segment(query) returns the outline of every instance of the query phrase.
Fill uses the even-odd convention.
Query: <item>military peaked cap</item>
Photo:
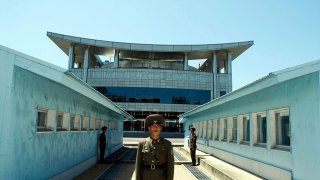
[[[145,122],[148,127],[154,124],[158,124],[162,126],[166,125],[165,124],[165,120],[163,116],[159,114],[152,114],[148,116],[147,117]]]

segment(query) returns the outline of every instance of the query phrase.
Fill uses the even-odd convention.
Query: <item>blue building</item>
[[[317,152],[320,152],[320,145],[317,141],[320,136],[320,99],[319,95],[320,89],[320,60],[298,66],[271,73],[268,75],[244,87],[209,102],[180,115],[180,122],[185,123],[185,145],[187,148],[189,135],[188,128],[191,126],[195,127],[197,135],[199,138],[197,142],[198,149],[211,154],[216,157],[267,179],[319,179],[320,175],[320,157]]]
[[[0,46],[0,107],[1,111],[0,116],[0,179],[45,179],[52,178],[59,179],[72,178],[78,175],[96,163],[98,159],[98,148],[97,141],[101,126],[108,126],[107,137],[107,144],[106,157],[123,146],[123,120],[127,120],[133,117],[101,94],[75,76],[67,70],[58,67],[21,53],[2,46]]]

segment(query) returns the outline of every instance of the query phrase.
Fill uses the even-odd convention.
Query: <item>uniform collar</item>
[[[160,137],[156,139],[154,139],[151,137],[149,137],[150,141],[153,143],[159,143],[161,138]]]

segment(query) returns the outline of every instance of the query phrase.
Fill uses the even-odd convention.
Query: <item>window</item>
[[[100,119],[96,119],[95,124],[95,130],[100,130],[101,126],[101,122]]]
[[[200,138],[203,138],[203,122],[199,122],[200,128],[199,126],[200,132]]]
[[[266,123],[266,113],[261,113],[257,114],[257,130],[258,144],[265,144],[266,142],[266,130],[267,132]]]
[[[70,122],[70,130],[73,131],[79,131],[80,129],[80,116],[76,115],[71,115]]]
[[[249,115],[244,115],[243,118],[243,142],[245,143],[249,143],[250,141],[250,122]]]
[[[212,127],[213,129],[212,124],[212,120],[208,121],[208,133],[207,131],[208,134],[207,135],[208,139],[212,139]]]
[[[237,142],[237,117],[232,117],[232,139],[231,137],[232,142]]]
[[[220,127],[220,120],[217,120],[217,140],[221,141],[219,140],[221,140]]]
[[[101,127],[104,127],[105,126],[108,127],[108,122],[104,120],[101,120],[101,127],[100,127],[101,130]],[[112,126],[110,127],[113,128]],[[114,130],[112,129],[112,130]],[[112,125],[112,124],[111,124]]]
[[[222,96],[226,94],[226,91],[220,91],[220,96]]]
[[[207,138],[208,134],[207,136],[208,122],[209,121],[204,121],[203,124],[203,137],[206,138]]]
[[[46,109],[38,109],[37,114],[37,131],[40,132],[45,131],[49,131],[51,130],[47,128],[48,112],[48,110]]]
[[[37,111],[37,131],[40,132],[53,131],[55,129],[56,125],[56,110],[52,110],[41,108],[40,107]]]
[[[114,102],[127,102],[150,103],[173,104],[203,104],[210,101],[210,91],[208,90],[181,89],[163,88],[145,88],[139,87],[141,88],[135,87],[93,87],[99,92],[107,97]]]
[[[223,139],[221,140],[226,141],[227,141],[227,134],[228,130],[227,132],[228,127],[227,123],[227,119],[221,119],[221,121],[223,124],[222,123],[223,129]]]
[[[195,128],[199,130],[195,132],[197,132],[197,134],[196,134],[199,138],[200,136],[201,130],[199,121],[197,124],[196,122],[196,127],[198,128]]]
[[[91,117],[90,119],[89,130],[91,130],[91,131],[95,129],[95,118]]]
[[[57,131],[67,131],[68,129],[68,127],[65,122],[66,120],[65,116],[63,112],[58,112],[57,119]]]
[[[214,120],[213,123],[213,138],[214,140],[218,140],[219,139],[218,134],[218,120]]]
[[[289,110],[287,109],[285,110],[279,111],[275,113],[276,129],[276,144],[279,145],[286,146],[290,146],[290,127]]]
[[[84,131],[88,130],[89,128],[89,117],[83,116],[82,115],[82,119],[81,128],[82,126],[81,130]]]

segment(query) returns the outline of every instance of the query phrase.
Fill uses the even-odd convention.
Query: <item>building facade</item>
[[[117,150],[123,146],[123,120],[132,118],[132,116],[126,112],[75,76],[67,70],[58,67],[21,53],[2,46],[0,46],[0,120],[1,124],[0,129],[0,179],[72,179],[97,163],[99,155],[97,140],[102,126],[108,126],[106,156]]]
[[[230,163],[267,179],[318,179],[320,176],[320,156],[316,153],[320,151],[320,146],[316,139],[320,136],[320,116],[319,111],[320,103],[319,99],[320,85],[320,60],[313,62],[271,73],[267,76],[256,81],[244,87],[189,111],[179,116],[181,122],[185,123],[185,146],[187,147],[189,134],[188,129],[191,125],[196,128],[198,139],[197,144],[199,149]]]
[[[81,79],[110,99],[134,117],[136,121],[124,121],[124,129],[127,131],[145,131],[144,118],[150,114],[155,113],[162,114],[166,119],[165,131],[171,131],[178,132],[182,130],[178,121],[178,115],[190,110],[198,106],[232,91],[232,61],[235,59],[247,49],[253,45],[253,41],[221,44],[179,45],[139,44],[104,41],[71,36],[48,32],[47,35],[69,58],[69,70]],[[190,65],[197,60],[202,62],[196,68]],[[106,61],[101,57],[107,57]]]

